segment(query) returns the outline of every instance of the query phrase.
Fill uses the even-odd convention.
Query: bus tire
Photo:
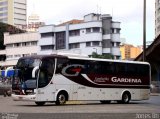
[[[35,102],[37,106],[43,106],[45,103],[46,102]]]
[[[64,105],[68,99],[67,100],[68,96],[67,92],[63,91],[59,93],[58,92],[57,98],[55,103],[57,104],[55,105]]]
[[[120,101],[124,104],[128,104],[129,103],[131,99],[131,95],[130,92],[126,91],[128,92],[124,92],[122,96],[122,101]]]
[[[110,104],[112,102],[109,100],[101,100],[100,102],[103,104]]]

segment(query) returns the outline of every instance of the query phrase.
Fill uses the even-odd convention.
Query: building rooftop
[[[58,26],[62,26],[68,24],[76,24],[83,23],[85,21],[83,20],[74,19],[69,21],[56,25]]]

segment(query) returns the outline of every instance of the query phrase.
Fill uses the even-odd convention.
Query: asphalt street
[[[0,96],[0,114],[1,112],[0,119],[11,119],[12,115],[16,119],[27,119],[31,118],[44,119],[42,118],[49,119],[57,119],[66,118],[70,119],[74,118],[79,119],[83,118],[84,119],[98,119],[96,118],[104,119],[108,118],[113,119],[111,118],[120,119],[128,119],[132,118],[136,119],[159,119],[160,117],[160,95],[150,96],[152,97],[148,100],[142,101],[133,101],[129,104],[118,104],[115,102],[110,103],[112,104],[102,104],[98,101],[90,101],[84,102],[86,101],[77,102],[73,101],[69,102],[65,105],[61,106],[58,106],[53,103],[47,103],[46,105],[42,106],[36,106],[34,102],[13,101],[11,97],[6,97]]]

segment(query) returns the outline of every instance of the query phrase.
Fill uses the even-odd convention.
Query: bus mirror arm
[[[37,66],[33,68],[32,73],[32,78],[36,78],[36,72],[39,68],[39,66]]]

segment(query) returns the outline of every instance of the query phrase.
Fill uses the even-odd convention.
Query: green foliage
[[[99,55],[95,52],[93,52],[91,56],[91,57],[95,58],[108,59],[113,59],[113,56],[111,54],[107,54]]]
[[[24,33],[25,31],[17,28],[11,25],[0,22],[0,49],[5,49],[4,42],[4,38],[3,33],[8,32],[11,34]]]

